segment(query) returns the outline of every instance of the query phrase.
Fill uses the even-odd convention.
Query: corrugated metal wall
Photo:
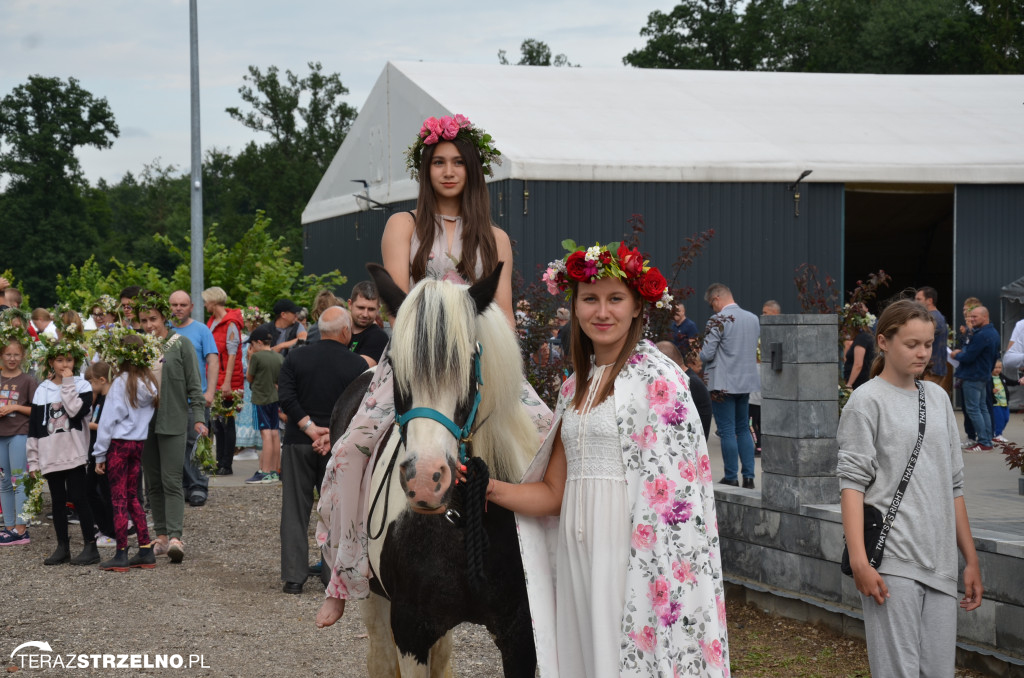
[[[999,295],[1002,287],[1024,275],[1024,185],[957,185],[956,190],[956,212],[954,254],[954,291],[959,315],[961,301],[969,296],[978,297],[989,309],[993,323],[1000,327]]]
[[[507,230],[514,243],[518,268],[528,281],[539,275],[538,268],[563,253],[560,242],[571,237],[579,243],[616,240],[631,234],[627,220],[634,214],[642,214],[647,226],[641,240],[643,249],[652,255],[653,262],[668,275],[686,237],[713,228],[717,234],[678,283],[697,290],[688,304],[688,313],[700,325],[710,313],[702,300],[703,290],[713,281],[730,285],[739,304],[757,313],[765,299],[776,298],[787,312],[798,311],[793,269],[805,262],[816,265],[821,273],[842,280],[842,254],[843,186],[839,184],[800,184],[799,218],[795,214],[793,195],[784,184],[744,183],[657,183],[529,181],[511,180],[489,184],[495,223]],[[321,273],[338,267],[353,282],[363,278],[363,264],[380,259],[379,242],[388,213],[364,212],[306,225],[304,262],[307,272]],[[412,208],[412,202],[394,205],[396,210]]]

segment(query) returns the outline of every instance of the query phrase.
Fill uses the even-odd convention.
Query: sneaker
[[[972,446],[965,449],[965,452],[987,452],[993,450],[993,447],[979,444],[976,444]]]
[[[232,468],[221,467],[216,470],[215,475],[220,476],[229,476],[233,474]]]
[[[280,478],[277,472],[272,471],[265,474],[263,474],[263,478],[260,482],[263,484],[274,484],[280,482]]]
[[[69,510],[67,520],[68,524],[76,525],[80,524],[80,519],[76,511],[72,510]]]
[[[249,478],[244,481],[247,484],[261,484],[264,482],[264,478],[268,477],[270,474],[265,474],[261,471],[257,470],[252,477]]]
[[[972,439],[968,439],[962,443],[961,444],[961,448],[966,449],[974,446],[978,444],[977,443],[976,441]]]
[[[0,531],[0,546],[29,544],[31,539],[27,528],[24,533],[20,534],[17,531],[13,530],[4,530]]]
[[[169,542],[167,555],[172,563],[178,563],[182,562],[184,555],[183,543],[177,538],[171,538]]]
[[[96,539],[96,543],[98,547],[111,547],[116,546],[116,540],[112,538],[101,533],[98,533]]]
[[[1001,435],[998,435],[993,437],[993,441],[1001,443],[1007,443],[1011,442],[1008,439]]]
[[[233,459],[237,461],[249,461],[258,459],[258,453],[256,449],[252,448],[246,448],[233,455]]]

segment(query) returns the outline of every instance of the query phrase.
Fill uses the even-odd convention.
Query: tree
[[[569,63],[567,56],[563,53],[558,54],[552,59],[551,49],[545,42],[533,39],[525,39],[521,45],[521,57],[516,65],[571,67],[580,65]],[[498,50],[498,60],[501,65],[510,65],[505,50]]]
[[[824,72],[901,73],[921,74],[1024,73],[1024,5],[1013,0],[906,0],[896,3],[873,0],[752,0],[742,3],[735,0],[685,0],[668,13],[653,11],[640,34],[648,39],[647,45],[624,56],[623,62],[637,67]]]
[[[262,146],[252,142],[236,157],[231,170],[219,176],[221,181],[232,182],[237,195],[233,199],[236,206],[250,217],[259,209],[276,216],[275,232],[285,236],[291,246],[297,248],[300,242],[301,213],[345,137],[358,112],[340,99],[348,93],[338,74],[324,74],[320,62],[309,62],[309,75],[301,78],[287,69],[282,79],[279,68],[271,66],[264,72],[252,65],[239,91],[242,99],[252,109],[244,112],[236,106],[226,109],[230,116],[252,130],[269,134],[272,140]]]
[[[36,75],[0,100],[0,180],[6,181],[6,189],[0,197],[0,239],[4,244],[7,261],[16,264],[26,291],[42,304],[52,303],[55,298],[53,283],[58,271],[63,270],[69,261],[81,261],[96,245],[99,239],[96,219],[102,217],[103,209],[82,177],[76,150],[84,145],[108,149],[120,132],[105,98],[97,98],[81,87],[76,79],[48,78]]]

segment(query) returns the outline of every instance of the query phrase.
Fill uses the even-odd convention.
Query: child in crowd
[[[931,359],[936,321],[923,305],[903,299],[888,306],[878,319],[876,340],[879,351],[870,370],[871,378],[853,392],[841,415],[837,437],[842,520],[855,586],[860,593],[871,674],[877,676],[952,676],[955,661],[959,564],[957,549],[963,554],[963,596],[958,606],[968,612],[981,606],[983,587],[964,497],[964,467],[959,441],[958,425],[948,398],[940,386],[920,378]],[[865,505],[870,505],[883,514],[890,510],[916,448],[920,455],[902,493],[881,560],[873,568],[868,553],[876,544],[865,544]]]
[[[993,440],[1003,443],[1010,442],[1002,435],[1009,420],[1008,393],[1008,382],[1002,374],[1003,370],[1002,361],[997,359],[992,373],[993,383],[993,403],[991,407],[991,414],[993,425]]]
[[[101,534],[97,535],[97,544],[101,547],[114,545],[113,537],[114,533],[113,512],[108,476],[97,472],[95,459],[93,455],[99,423],[106,397],[114,377],[113,368],[107,363],[98,359],[87,368],[85,376],[93,390],[93,405],[88,426],[90,433],[90,455],[87,465],[88,497],[96,524]]]
[[[257,424],[262,440],[262,450],[259,467],[252,477],[246,480],[246,484],[268,484],[278,482],[281,453],[279,402],[277,383],[284,357],[271,349],[273,338],[269,329],[265,325],[254,329],[248,339],[251,352],[248,369],[247,378],[252,390],[252,403],[255,407]]]
[[[117,550],[113,558],[100,564],[100,569],[123,572],[132,567],[155,568],[155,558],[149,536],[145,514],[139,502],[137,491],[142,453],[158,400],[158,384],[149,366],[159,358],[159,353],[154,343],[144,341],[141,336],[132,334],[122,337],[118,374],[109,388],[106,410],[98,428],[94,454],[98,473],[108,473],[114,512],[114,530]],[[127,542],[129,513],[136,526],[139,549],[135,556],[129,560],[127,556]]]
[[[87,497],[86,465],[89,439],[87,422],[92,403],[92,391],[88,381],[75,375],[86,353],[77,341],[43,339],[42,344],[46,354],[42,361],[47,377],[36,389],[32,402],[27,447],[27,466],[30,473],[42,473],[48,484],[52,501],[54,526],[57,539],[56,550],[44,561],[44,565],[56,565],[70,561],[73,565],[91,565],[100,561],[96,545],[94,520]],[[69,495],[78,511],[84,544],[83,550],[74,558],[70,557],[67,514],[63,510]]]
[[[22,329],[0,322],[0,343],[2,347],[2,368],[0,372],[0,467],[3,471],[3,476],[0,480],[0,504],[6,529],[0,530],[0,546],[30,544],[30,538],[26,519],[21,516],[26,497],[21,480],[27,467],[26,450],[30,407],[37,385],[36,379],[22,370],[25,359],[25,347],[30,344],[29,335]]]

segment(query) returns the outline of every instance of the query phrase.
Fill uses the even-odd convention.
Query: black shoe
[[[68,524],[79,525],[80,523],[80,519],[76,511],[68,509],[67,514],[67,520]]]
[[[207,498],[205,495],[195,494],[190,496],[188,501],[190,506],[195,507],[200,507],[206,504]]]
[[[720,484],[734,486],[738,488],[739,484],[738,480],[734,479],[731,480],[724,478],[719,481]]]
[[[284,593],[291,594],[301,594],[303,591],[303,583],[285,582],[282,589]]]
[[[137,568],[150,569],[155,568],[156,564],[152,543],[144,547],[140,547],[135,555],[128,562],[128,566],[132,568]]]
[[[130,564],[127,555],[127,549],[117,549],[113,558],[103,562],[99,565],[99,569],[107,571],[126,572],[130,569]]]
[[[755,489],[755,484],[753,478],[744,478],[741,486],[745,489]]]
[[[72,565],[77,565],[82,566],[95,564],[100,562],[100,556],[97,549],[95,541],[87,542],[83,550],[70,561]]]
[[[307,576],[310,577],[318,577],[321,575],[323,568],[323,562],[322,560],[316,564],[309,566]]]
[[[233,474],[232,468],[221,467],[217,469],[215,474],[218,476],[229,476]]]
[[[69,562],[70,558],[69,544],[66,542],[58,542],[55,551],[48,557],[44,561],[44,565],[51,566]]]

